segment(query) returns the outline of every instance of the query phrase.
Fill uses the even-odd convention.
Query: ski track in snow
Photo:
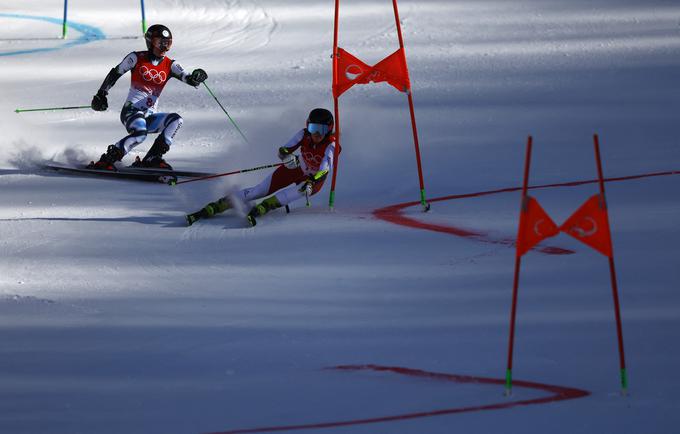
[[[269,44],[271,38],[277,27],[276,21],[262,8],[258,6],[256,2],[245,2],[237,0],[214,0],[204,1],[199,4],[195,1],[179,0],[172,0],[161,6],[151,9],[151,13],[159,21],[176,21],[181,29],[186,29],[188,35],[195,35],[190,37],[186,42],[193,45],[192,56],[204,54],[217,55],[224,52],[229,52],[236,47],[238,51],[254,51]],[[194,31],[198,28],[203,31]]]

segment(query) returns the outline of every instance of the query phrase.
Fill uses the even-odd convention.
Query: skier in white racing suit
[[[278,149],[278,156],[284,162],[276,170],[256,186],[243,189],[235,194],[237,200],[244,202],[270,196],[251,208],[247,216],[248,222],[254,227],[257,218],[272,210],[286,205],[296,200],[313,195],[320,191],[333,163],[335,149],[334,120],[331,112],[321,107],[310,111],[305,128],[299,131],[283,146]],[[208,204],[200,210],[185,217],[189,225],[202,218],[207,218],[225,211],[233,206],[229,197],[224,197]],[[293,154],[299,150],[300,156]]]
[[[175,135],[184,121],[177,113],[155,113],[157,101],[163,89],[172,76],[196,88],[207,79],[207,73],[201,69],[196,69],[190,74],[186,73],[179,63],[165,56],[172,45],[172,34],[165,25],[155,24],[148,28],[145,39],[148,50],[129,53],[119,65],[111,69],[91,103],[92,110],[103,111],[108,109],[107,93],[122,75],[131,70],[131,86],[120,116],[121,121],[129,134],[108,148],[99,161],[90,163],[89,168],[104,170],[116,170],[115,163],[120,160],[135,147],[144,141],[149,133],[160,133],[143,159],[137,158],[133,166],[173,169],[162,157],[169,149]]]

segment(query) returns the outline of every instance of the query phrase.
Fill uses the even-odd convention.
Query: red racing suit
[[[131,70],[131,83],[126,103],[131,103],[134,108],[139,110],[146,111],[148,110],[155,111],[157,100],[171,76],[185,82],[189,74],[187,74],[179,63],[168,57],[164,57],[160,59],[152,59],[148,51],[140,51],[128,54],[116,68],[117,72],[122,75]]]
[[[335,149],[335,137],[331,134],[327,135],[318,145],[314,145],[310,134],[306,129],[302,129],[291,138],[284,146],[292,153],[299,150],[300,156],[300,167],[290,169],[284,166],[280,166],[269,176],[258,185],[242,190],[236,194],[243,201],[255,200],[275,193],[281,205],[286,205],[293,201],[304,197],[305,193],[300,191],[298,186],[308,180],[309,176],[321,171],[328,171],[332,168]],[[313,184],[312,194],[316,194],[323,186],[324,178]]]

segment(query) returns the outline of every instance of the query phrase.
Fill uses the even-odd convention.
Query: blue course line
[[[0,52],[0,57],[7,56],[29,54],[44,52],[55,51],[71,47],[88,43],[94,41],[107,39],[105,34],[98,28],[89,25],[73,22],[69,22],[69,27],[81,33],[79,38],[65,41],[63,44],[56,47],[20,50],[4,52]],[[8,18],[44,21],[61,26],[64,19],[50,17],[15,14],[0,13],[0,18]]]

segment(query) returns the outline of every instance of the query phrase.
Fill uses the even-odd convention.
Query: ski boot
[[[122,150],[118,146],[114,145],[109,145],[107,149],[106,153],[102,154],[98,162],[91,161],[89,165],[86,166],[87,169],[116,171],[115,163],[123,158],[124,154]]]
[[[252,227],[256,226],[257,222],[256,217],[259,217],[258,210],[257,212],[257,207],[255,207],[247,214],[246,219],[250,226]]]
[[[169,144],[167,144],[162,133],[155,140],[152,146],[143,159],[136,158],[135,162],[130,167],[153,168],[168,170],[172,170],[172,168],[162,157],[170,148]]]
[[[185,217],[187,224],[187,226],[190,226],[201,218],[200,213],[200,211],[195,213],[189,214],[188,213]]]
[[[264,200],[259,204],[253,207],[250,211],[246,217],[247,221],[251,226],[255,226],[257,223],[257,218],[264,215],[270,211],[277,208],[281,207],[282,205],[276,197],[277,196],[273,196]]]
[[[218,213],[221,213],[232,207],[230,203],[227,198],[221,198],[216,202],[212,202],[207,205],[199,211],[186,215],[186,219],[188,226],[190,226],[197,221],[202,218],[209,218],[213,216]]]

